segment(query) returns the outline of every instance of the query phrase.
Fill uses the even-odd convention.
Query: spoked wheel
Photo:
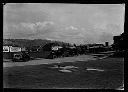
[[[54,58],[57,58],[57,56],[55,55],[51,56]]]

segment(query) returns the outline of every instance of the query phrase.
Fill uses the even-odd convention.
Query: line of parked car
[[[51,59],[63,57],[68,57],[80,55],[90,53],[90,52],[93,53],[104,51],[105,51],[105,47],[101,47],[101,46],[94,48],[90,47],[92,48],[88,48],[88,46],[65,46],[51,45],[47,44],[47,45],[41,48],[39,48],[35,51],[34,52],[32,51],[18,53],[14,54],[13,59],[13,61],[27,61],[33,58],[44,58]]]

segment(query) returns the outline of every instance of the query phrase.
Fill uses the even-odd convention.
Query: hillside
[[[3,39],[3,45],[11,45],[15,46],[28,47],[39,46],[43,46],[48,43],[49,43],[53,42],[51,43],[56,43],[60,45],[65,45],[63,44],[68,45],[70,44],[68,43],[66,43],[58,41],[54,41],[43,39],[36,39],[32,40],[26,39]]]

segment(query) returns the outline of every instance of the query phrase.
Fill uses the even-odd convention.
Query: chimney
[[[105,46],[109,46],[109,42],[105,42]]]

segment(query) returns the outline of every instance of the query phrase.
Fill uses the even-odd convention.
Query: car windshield
[[[20,57],[20,55],[15,55],[15,57]]]

